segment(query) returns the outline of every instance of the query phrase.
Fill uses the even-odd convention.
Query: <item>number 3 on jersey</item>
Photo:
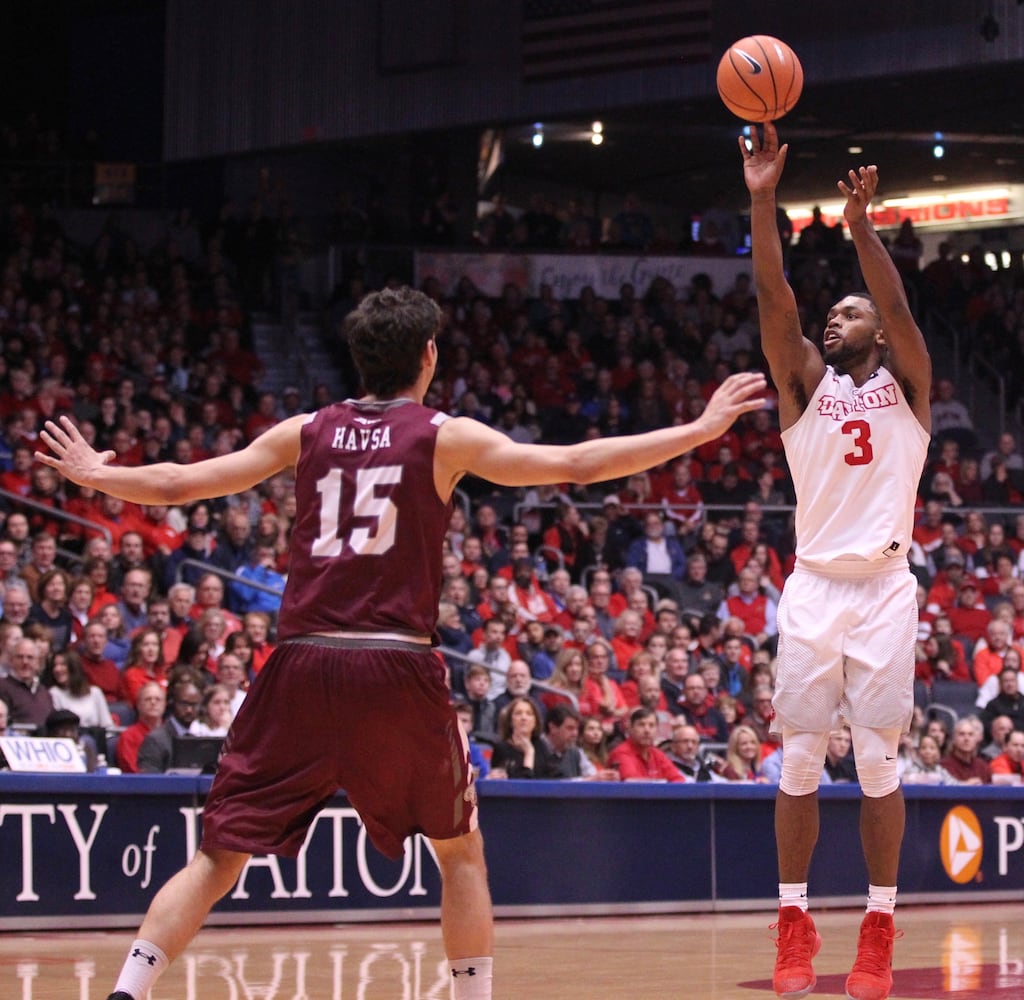
[[[342,471],[334,468],[317,482],[317,490],[321,498],[320,531],[311,551],[312,557],[337,557],[341,554],[346,543],[359,555],[382,555],[393,546],[396,533],[397,507],[390,498],[376,495],[376,487],[397,484],[402,480],[402,466],[392,465],[358,469],[351,517],[375,520],[372,533],[369,526],[353,526],[347,539],[339,537],[342,502]]]
[[[853,439],[853,451],[846,453],[843,458],[847,464],[852,466],[869,464],[873,459],[873,450],[870,440],[870,424],[863,420],[849,420],[840,427],[843,434],[851,435]]]

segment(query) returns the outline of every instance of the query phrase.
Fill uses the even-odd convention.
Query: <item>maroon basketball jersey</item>
[[[451,509],[437,495],[434,479],[434,458],[437,429],[447,416],[406,399],[380,403],[341,402],[317,411],[302,428],[300,454],[296,468],[297,517],[291,534],[288,577],[279,617],[278,636],[282,639],[304,634],[345,630],[433,635],[440,596],[442,547]]]

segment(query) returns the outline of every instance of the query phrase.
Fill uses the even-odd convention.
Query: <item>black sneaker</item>
[[[122,991],[117,991],[108,996],[107,1000],[135,1000],[132,996],[126,992]]]

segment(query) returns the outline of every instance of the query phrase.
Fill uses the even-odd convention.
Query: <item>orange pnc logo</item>
[[[964,884],[973,880],[979,871],[983,854],[983,840],[980,822],[974,812],[966,806],[960,805],[950,810],[943,823],[940,834],[940,850],[943,866],[949,878],[956,883]]]

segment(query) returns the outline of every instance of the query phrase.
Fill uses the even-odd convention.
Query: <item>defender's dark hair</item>
[[[413,386],[420,374],[422,354],[426,346],[438,331],[441,320],[441,311],[437,304],[424,294],[406,286],[386,289],[366,295],[345,321],[345,332],[353,360],[361,378],[365,392],[386,399]]]

